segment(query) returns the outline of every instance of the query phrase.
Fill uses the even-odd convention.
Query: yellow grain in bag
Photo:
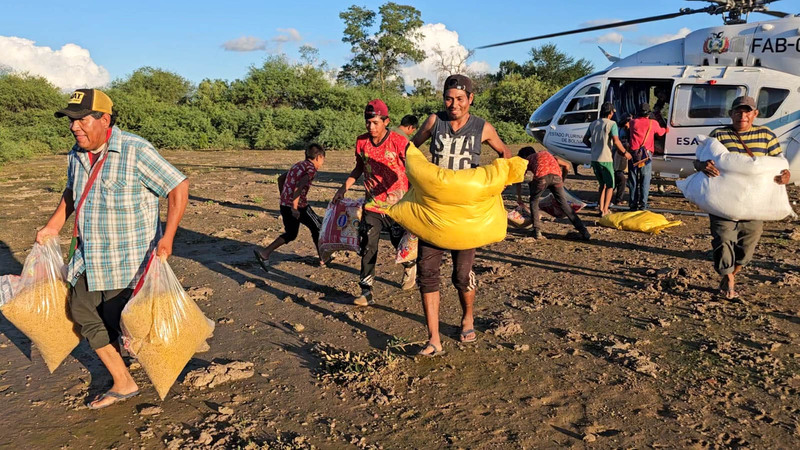
[[[518,157],[507,159],[498,158],[490,165],[456,171],[439,167],[429,162],[417,148],[410,144],[406,153],[406,171],[411,187],[402,200],[388,210],[389,216],[420,239],[441,248],[455,250],[472,249],[503,240],[507,229],[507,215],[501,195],[506,186],[523,181],[524,174],[527,168],[527,161]]]

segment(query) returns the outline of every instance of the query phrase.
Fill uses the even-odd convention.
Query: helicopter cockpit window
[[[569,102],[558,122],[559,125],[584,123],[592,122],[597,119],[601,92],[600,83],[594,83],[583,87],[577,92]]]
[[[582,78],[571,83],[559,91],[553,96],[543,103],[532,115],[529,120],[529,126],[534,127],[540,127],[549,125],[563,101],[576,85],[583,81]]]
[[[772,88],[767,88],[765,87],[760,90],[757,101],[757,105],[759,112],[759,118],[770,118],[776,113],[784,101],[788,96],[790,91],[786,89]]]

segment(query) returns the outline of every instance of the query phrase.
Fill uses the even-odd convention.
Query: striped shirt
[[[752,126],[748,131],[739,133],[742,140],[752,152],[754,156],[776,156],[782,153],[779,143],[775,135],[769,128],[761,126]],[[723,127],[715,129],[711,132],[710,137],[717,139],[731,152],[743,153],[747,153],[743,145],[739,140],[731,127]]]
[[[163,158],[151,144],[142,138],[114,127],[108,143],[108,156],[82,207],[78,218],[79,244],[74,256],[68,263],[67,279],[74,286],[81,274],[86,274],[89,291],[102,291],[134,287],[145,268],[150,251],[154,249],[160,237],[159,206],[159,197],[164,197],[187,178]],[[67,188],[71,189],[75,206],[83,194],[91,168],[88,152],[75,145],[68,155]]]

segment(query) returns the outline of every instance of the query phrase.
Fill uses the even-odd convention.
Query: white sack
[[[716,139],[701,135],[697,137],[699,144],[695,153],[699,161],[713,160],[721,175],[710,178],[701,171],[675,183],[685,197],[707,213],[732,220],[780,220],[794,213],[790,205],[785,185],[777,185],[773,179],[783,170],[789,168],[788,161],[782,157],[751,157],[746,154],[732,153]]]

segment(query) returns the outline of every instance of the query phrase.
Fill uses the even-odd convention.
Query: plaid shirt
[[[142,138],[114,127],[108,143],[108,156],[82,207],[78,218],[79,244],[74,256],[68,263],[68,280],[74,286],[81,274],[86,273],[89,291],[102,291],[134,287],[143,272],[150,251],[154,249],[160,237],[159,197],[164,197],[184,180],[185,176],[163,158],[151,144]],[[88,180],[91,166],[87,152],[75,145],[68,156],[67,188],[72,190],[74,205],[78,204]]]

